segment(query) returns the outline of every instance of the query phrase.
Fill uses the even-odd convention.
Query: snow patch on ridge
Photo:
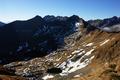
[[[89,51],[84,55],[89,56],[94,50],[94,49],[92,49]]]
[[[76,75],[74,76],[75,78],[80,77],[80,75]]]
[[[93,43],[90,43],[86,45],[88,47],[93,45]]]
[[[63,62],[60,66],[59,64],[59,68],[61,68],[63,70],[62,73],[59,74],[62,76],[68,75],[68,74],[76,71],[88,65],[94,57],[95,56],[90,57],[89,58],[90,54],[95,50],[93,49],[85,53],[85,51],[81,49],[77,51],[75,51],[72,53],[79,52],[76,56],[74,56],[66,61],[67,62]],[[82,60],[83,60],[83,61],[82,62]]]
[[[72,52],[72,54],[76,54],[77,53],[82,54],[82,52],[86,52],[82,49],[78,49],[80,50],[76,50]]]
[[[50,74],[47,75],[41,78],[44,80],[50,79],[55,77],[52,75],[48,75]]]
[[[81,29],[79,27],[83,25],[83,23],[81,22],[76,22],[75,25],[75,30],[73,31],[79,31]]]
[[[109,39],[105,40],[102,44],[99,45],[101,46],[105,44],[109,41],[111,40]]]

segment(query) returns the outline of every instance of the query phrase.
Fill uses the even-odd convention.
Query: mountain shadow
[[[55,50],[56,50],[61,47],[65,45],[64,42],[64,38],[69,35],[74,33],[75,31],[75,24],[81,20],[83,20],[82,19],[75,15],[74,15],[70,17],[65,17],[57,16],[59,17],[50,16],[48,15],[43,18],[39,16],[35,16],[34,18],[24,21],[15,21],[11,23],[7,24],[0,28],[0,61],[1,59],[2,63],[6,63],[19,60],[27,60],[36,57],[41,57],[45,56]]]

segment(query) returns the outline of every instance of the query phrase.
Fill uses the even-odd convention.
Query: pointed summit
[[[41,16],[37,15],[33,18],[43,18]]]
[[[36,22],[40,21],[43,21],[43,18],[41,16],[37,15],[31,19],[27,20],[30,21],[38,21]]]

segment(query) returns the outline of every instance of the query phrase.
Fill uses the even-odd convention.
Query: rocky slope
[[[70,27],[70,32],[66,33],[67,34],[63,37],[64,45],[54,50],[50,51],[48,55],[41,57],[36,57],[26,61],[18,61],[12,62],[8,64],[1,65],[0,74],[1,74],[0,78],[8,80],[6,79],[14,80],[18,79],[19,80],[25,80],[23,79],[30,80],[120,80],[120,60],[119,62],[120,54],[120,33],[118,29],[119,29],[120,19],[117,17],[110,18],[102,20],[96,20],[85,22],[83,19],[79,18],[78,21],[74,21],[75,18],[71,17],[70,18],[66,17],[62,18],[62,17],[55,18],[63,21],[64,20],[68,22],[73,23],[74,23],[74,27],[71,29]],[[55,20],[54,16],[45,16],[47,17],[43,18],[49,25],[49,26],[55,24],[50,22]],[[103,29],[106,27],[111,29],[114,31],[108,31]],[[117,30],[113,29],[115,26],[115,29],[117,24]],[[57,24],[61,22],[56,23]]]

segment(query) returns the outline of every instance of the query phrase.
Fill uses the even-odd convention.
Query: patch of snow
[[[67,62],[63,62],[59,67],[64,68],[62,69],[66,68]]]
[[[78,31],[80,28],[79,27],[83,25],[82,22],[77,22],[75,23],[75,27],[74,31]]]
[[[94,51],[94,49],[93,49],[87,52],[86,54],[84,54],[85,52],[84,50],[82,50],[83,51],[79,50],[79,51],[74,51],[74,54],[75,52],[80,52],[76,56],[82,55],[83,54],[83,56],[82,57],[80,57],[80,59],[78,59],[77,61],[72,61],[72,59],[74,59],[76,57],[74,56],[66,61],[67,61],[62,63],[61,65],[58,66],[59,68],[63,69],[62,73],[60,73],[61,76],[65,76],[65,75],[68,75],[70,73],[74,72],[88,65],[94,57],[94,56],[91,57],[89,58],[86,57],[86,56],[90,56],[91,53],[92,53],[92,51]],[[84,59],[84,61],[82,61]],[[81,52],[80,51],[81,51]],[[82,61],[82,62],[81,61]]]
[[[78,56],[84,54],[85,52],[86,51],[82,50],[76,55]]]
[[[74,76],[75,78],[80,77],[80,75],[76,75]]]
[[[101,46],[105,44],[109,41],[111,40],[109,39],[105,40],[102,44],[99,45]]]
[[[78,49],[80,50],[75,50],[75,51],[71,53],[73,54],[80,53],[80,52],[84,50],[82,49]]]
[[[78,27],[80,26],[80,23],[76,22],[78,23],[75,23],[75,26]]]
[[[74,24],[76,25],[74,26],[78,27],[84,24],[81,23],[83,22],[78,22]]]
[[[94,50],[94,49],[92,49],[89,51],[84,55],[89,56]]]
[[[47,75],[41,78],[44,80],[50,79],[54,77],[53,75],[48,75],[50,74]]]
[[[96,56],[93,56],[89,59],[91,60]]]
[[[88,47],[93,45],[93,43],[90,43],[86,45]]]

